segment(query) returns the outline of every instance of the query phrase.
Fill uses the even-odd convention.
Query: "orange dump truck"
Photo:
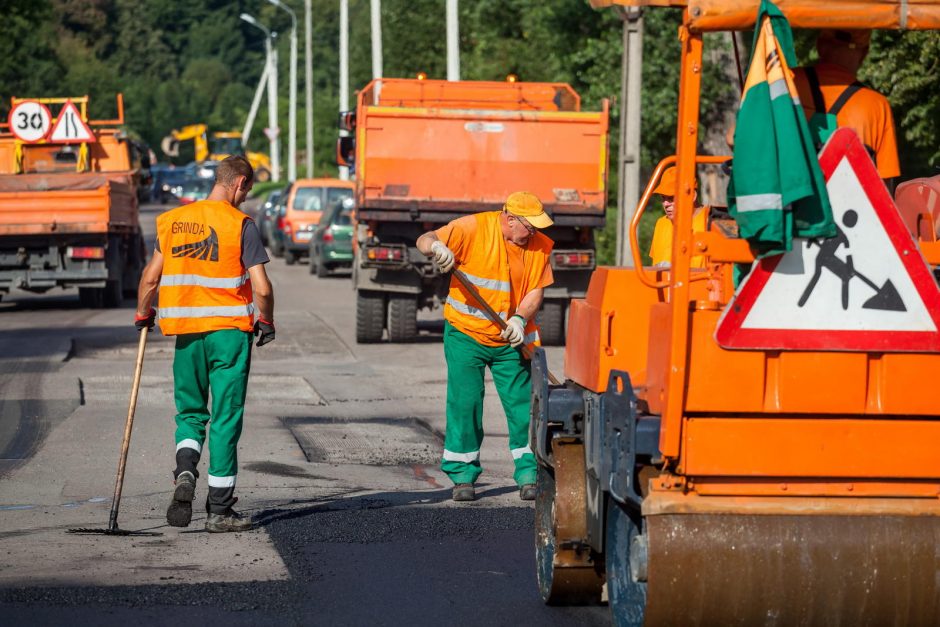
[[[932,382],[940,368],[940,290],[930,270],[940,265],[936,203],[940,184],[935,177],[901,185],[894,200],[853,129],[837,129],[818,154],[838,236],[816,240],[794,239],[790,252],[757,260],[732,219],[713,211],[706,232],[693,232],[696,166],[728,158],[697,154],[701,77],[709,31],[754,30],[759,0],[591,0],[596,5],[671,6],[684,11],[677,44],[681,51],[676,155],[666,155],[652,175],[632,225],[634,244],[640,216],[668,164],[676,167],[674,236],[670,268],[644,268],[635,253],[634,267],[596,269],[585,298],[571,302],[564,385],[550,385],[541,349],[533,360],[532,445],[539,462],[536,507],[537,576],[542,599],[553,604],[601,602],[606,593],[614,625],[832,625],[940,625],[940,399]],[[776,3],[794,29],[940,29],[940,2],[780,0]],[[733,279],[735,263],[752,266],[740,285]],[[765,55],[755,63],[779,64],[779,55]],[[693,267],[694,256],[705,256],[706,268]],[[774,133],[767,132],[767,150],[773,150]]]
[[[541,320],[543,343],[562,343],[568,299],[584,295],[595,258],[593,230],[605,224],[608,133],[607,102],[599,112],[581,112],[579,96],[566,84],[385,79],[372,82],[359,93],[356,112],[340,119],[352,136],[340,140],[340,159],[349,163],[356,177],[357,229],[354,280],[357,293],[357,341],[379,342],[386,327],[391,341],[410,341],[417,335],[416,314],[419,308],[433,307],[446,297],[447,283],[413,244],[423,232],[470,213],[500,209],[510,192],[524,190],[537,194],[556,221],[547,234],[556,242],[552,262],[556,283],[546,290]]]
[[[82,304],[89,307],[117,307],[124,291],[135,291],[146,256],[138,215],[138,186],[147,161],[144,150],[116,129],[123,121],[123,100],[118,96],[118,119],[86,121],[87,98],[14,99],[5,132],[0,133],[0,294],[15,288],[41,293],[56,287],[78,287]]]

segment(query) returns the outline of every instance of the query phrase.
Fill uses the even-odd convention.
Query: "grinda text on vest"
[[[184,234],[205,235],[206,229],[206,225],[196,222],[178,222],[174,221],[171,226],[171,234]]]

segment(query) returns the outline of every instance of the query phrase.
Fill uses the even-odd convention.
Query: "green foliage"
[[[282,167],[286,166],[290,16],[264,0],[6,0],[0,31],[0,119],[6,116],[10,96],[91,95],[91,117],[111,117],[115,112],[115,92],[124,91],[128,131],[157,148],[163,135],[186,124],[205,121],[212,130],[242,129],[263,67],[265,55],[263,34],[237,17],[246,11],[278,34],[276,45],[279,55],[279,123],[282,133]],[[584,110],[598,110],[605,98],[611,102],[611,167],[609,205],[616,201],[622,23],[616,9],[593,10],[585,0],[464,0],[460,5],[461,77],[473,80],[503,80],[511,72],[522,80],[568,82],[580,93]],[[904,177],[931,173],[940,163],[940,36],[937,32],[878,32],[861,77],[890,98],[898,127]],[[659,7],[645,9],[641,165],[645,176],[662,157],[675,152],[681,10]],[[382,0],[384,76],[409,78],[421,70],[434,79],[446,77],[444,2],[440,0]],[[338,104],[338,1],[313,0],[313,64],[315,175],[333,175]],[[705,36],[706,57],[702,75],[701,150],[718,150],[727,112],[735,108],[740,88],[726,35],[716,34]],[[371,79],[370,0],[350,0],[350,89],[362,89]],[[298,150],[305,148],[303,0],[284,0],[298,16]],[[267,153],[269,145],[262,131],[269,123],[263,102],[249,142],[249,149]],[[612,211],[606,231],[598,234],[599,258],[612,261],[616,219]],[[813,55],[813,32],[796,32],[797,55],[803,62]],[[744,33],[742,56],[747,56],[751,35]],[[354,94],[347,107],[355,107]]]

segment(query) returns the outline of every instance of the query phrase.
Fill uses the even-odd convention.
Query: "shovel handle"
[[[491,321],[499,327],[501,331],[506,329],[507,324],[482,297],[476,288],[460,270],[454,268],[453,275],[478,303]],[[520,350],[524,358],[531,360],[533,356],[532,350],[528,345],[522,344]],[[553,385],[560,385],[559,380],[548,370],[548,378]]]
[[[115,484],[109,521],[109,530],[116,530],[119,507],[133,423],[138,396],[147,339],[149,333],[148,329],[141,329],[134,376],[125,427]]]

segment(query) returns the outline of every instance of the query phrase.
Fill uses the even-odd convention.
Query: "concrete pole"
[[[370,0],[371,8],[371,36],[372,58],[372,72],[374,80],[382,78],[383,74],[383,61],[382,42],[381,19],[381,0]],[[377,84],[374,93],[374,100],[373,104],[377,104],[381,84]]]
[[[313,137],[314,125],[313,81],[312,70],[312,0],[305,0],[305,98],[306,104],[305,111],[306,133],[306,177],[311,179],[314,175],[314,141]]]
[[[296,145],[297,123],[297,48],[298,44],[297,37],[297,24],[293,12],[291,12],[292,20],[290,47],[290,78],[289,101],[289,127],[288,150],[288,181],[293,182],[296,178]]]
[[[242,132],[242,143],[246,150],[260,104],[261,99],[267,86],[269,70],[269,64],[266,59],[263,72],[261,76],[252,101],[251,107]]]
[[[272,169],[272,181],[280,182],[280,156],[277,97],[278,86],[277,51],[272,44],[277,34],[272,33],[271,37],[266,39],[266,48],[269,67],[268,98],[268,105],[269,125],[268,134],[270,142],[270,157]]]
[[[633,266],[632,255],[629,237],[630,224],[635,213],[640,196],[640,143],[641,91],[643,56],[643,26],[642,9],[634,7],[620,10],[623,23],[623,45],[620,124],[620,141],[618,160],[618,207],[616,264],[622,266]]]
[[[447,49],[447,81],[460,81],[459,31],[458,0],[447,0],[446,5],[446,27]]]
[[[339,112],[341,113],[349,110],[349,63],[348,0],[340,0],[339,49]],[[349,180],[349,166],[339,166],[339,177],[343,180]],[[348,131],[342,130],[338,134],[342,137],[348,136]]]

